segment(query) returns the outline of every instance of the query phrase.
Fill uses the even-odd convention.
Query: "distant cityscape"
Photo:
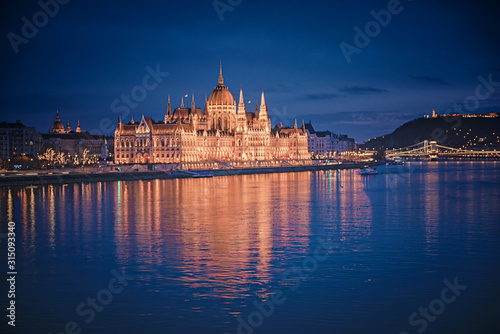
[[[272,127],[264,94],[262,91],[260,106],[256,106],[254,112],[247,112],[243,96],[243,90],[240,90],[239,104],[225,85],[221,67],[217,86],[213,90],[203,108],[196,108],[193,95],[190,109],[184,106],[184,96],[179,108],[172,109],[169,95],[167,109],[163,120],[157,121],[144,116],[135,123],[133,117],[126,123],[119,118],[114,136],[108,136],[83,132],[79,120],[74,130],[69,122],[65,127],[57,110],[55,120],[49,132],[38,132],[35,127],[25,126],[20,119],[14,123],[0,122],[0,130],[1,164],[2,168],[27,168],[53,166],[73,166],[97,164],[104,161],[118,164],[182,164],[188,167],[205,167],[225,161],[243,165],[273,166],[279,161],[289,164],[308,164],[313,159],[341,159],[358,150],[354,139],[328,131],[316,131],[311,122],[291,125],[276,124]]]

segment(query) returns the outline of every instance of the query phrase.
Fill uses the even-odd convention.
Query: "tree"
[[[67,158],[64,152],[59,152],[55,155],[54,159],[56,162],[57,163],[61,165],[65,165],[67,162]]]
[[[40,154],[38,154],[38,159],[46,161],[49,165],[52,165],[54,162],[56,154],[52,148],[48,148],[44,153]]]
[[[83,165],[87,164],[91,164],[90,163],[89,151],[88,148],[85,148],[82,155],[82,163]]]

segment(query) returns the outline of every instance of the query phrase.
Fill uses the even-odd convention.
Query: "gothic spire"
[[[244,115],[246,113],[245,102],[244,103],[242,88],[240,88],[240,93],[238,109],[238,114],[242,114]]]
[[[208,105],[207,97],[205,94],[205,98],[204,113],[203,111],[205,117],[206,116],[207,116],[208,109],[207,105]]]
[[[184,108],[184,104],[183,100],[184,96],[182,96],[181,99],[181,108]]]
[[[268,116],[267,105],[265,101],[264,93],[262,90],[261,102],[260,109],[259,113],[260,117],[266,117]]]
[[[192,97],[191,110],[191,114],[194,114],[195,112],[195,105],[194,94],[193,92]]]
[[[172,114],[171,108],[170,95],[168,95],[167,111],[167,116],[171,116]]]

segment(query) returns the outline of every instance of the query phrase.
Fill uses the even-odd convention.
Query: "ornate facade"
[[[195,106],[194,95],[190,108],[185,108],[183,98],[180,107],[172,111],[169,96],[167,110],[163,121],[156,121],[144,116],[137,124],[133,119],[125,125],[119,118],[115,134],[115,164],[143,163],[172,163],[222,161],[246,161],[309,160],[307,135],[304,124],[298,129],[296,122],[293,127],[277,126],[272,130],[263,91],[261,97],[260,108],[256,107],[255,112],[247,112],[241,88],[238,105],[224,82],[221,68],[218,83],[205,103],[204,110]]]
[[[98,158],[101,158],[103,150],[103,146],[111,145],[111,150],[113,147],[111,143],[107,143],[105,135],[96,134],[92,134],[86,131],[82,132],[79,120],[74,131],[71,128],[69,120],[66,127],[61,123],[59,112],[57,111],[55,120],[49,132],[50,133],[41,133],[42,140],[41,147],[41,151],[51,148],[56,152],[63,152],[70,156],[78,155],[82,155],[86,148],[89,154]]]

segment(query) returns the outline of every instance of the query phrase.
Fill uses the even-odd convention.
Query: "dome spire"
[[[64,126],[60,120],[59,112],[57,110],[56,117],[56,118],[51,128],[50,133],[65,133],[66,131],[65,127]]]
[[[220,62],[220,73],[218,81],[219,85],[223,85],[224,83],[224,81],[222,73],[222,66]]]

